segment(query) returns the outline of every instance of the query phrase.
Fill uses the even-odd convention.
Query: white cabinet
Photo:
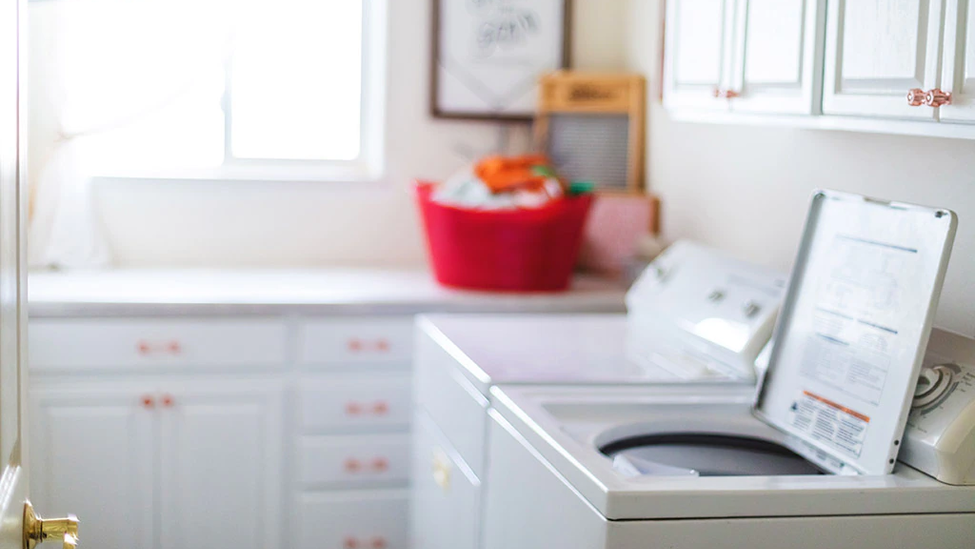
[[[224,368],[261,367],[284,364],[286,357],[286,325],[274,319],[263,318],[146,319],[140,318],[97,319],[80,318],[76,319],[43,319],[30,321],[29,339],[31,368],[35,371],[88,372],[112,369],[134,371],[186,368]]]
[[[910,105],[906,97],[911,89],[926,91],[937,87],[941,34],[941,0],[841,0],[829,2],[827,18],[826,46],[824,70],[823,113],[833,114],[928,120],[936,120],[937,110],[922,104]]]
[[[360,487],[383,485],[402,485],[408,483],[410,436],[405,433],[392,434],[312,437],[305,437],[299,445],[297,481],[309,487],[331,486]]]
[[[154,538],[154,464],[156,444],[153,435],[154,412],[149,391],[139,384],[97,383],[32,391],[30,435],[31,486],[36,504],[57,517],[75,512],[84,522],[84,539],[87,546],[106,548],[150,547]]]
[[[738,112],[811,114],[816,110],[820,86],[820,72],[816,70],[822,37],[820,33],[823,3],[818,0],[739,0],[736,7],[731,88],[735,96],[728,100],[731,110]]]
[[[969,0],[947,0],[944,35],[944,47],[941,89],[951,94],[951,103],[940,107],[938,111],[942,121],[975,123],[975,5]]]
[[[734,0],[669,0],[667,4],[666,39],[667,55],[664,62],[664,100],[667,108],[690,108],[716,110],[728,110],[727,100],[715,98],[724,90],[729,88],[731,76],[731,44],[730,39],[734,22]]]
[[[374,491],[351,491],[302,494],[298,499],[296,518],[296,543],[289,546],[298,549],[409,549],[408,536],[408,493],[404,490],[380,490]],[[287,547],[279,544],[267,547]]]
[[[412,547],[416,549],[476,549],[479,545],[479,527],[481,482],[443,435],[432,420],[423,411],[417,411],[414,424],[414,443],[413,450],[411,536]]]
[[[339,374],[301,377],[296,399],[298,425],[303,433],[310,434],[371,430],[386,431],[407,429],[410,419],[411,393],[411,376],[406,373],[389,373],[381,375]]]
[[[702,122],[727,122],[975,139],[975,7],[972,0],[667,0],[663,85],[664,103],[675,119]]]
[[[690,108],[734,112],[810,114],[814,112],[819,88],[819,73],[816,69],[821,35],[822,2],[818,0],[669,0],[668,5],[666,52],[664,67],[664,100],[668,108]]]
[[[159,416],[160,510],[160,537],[162,549],[179,549],[189,547],[232,547],[236,549],[256,549],[279,546],[282,496],[281,452],[284,444],[282,433],[282,391],[276,383],[261,382],[198,382],[163,384],[161,393],[162,409]],[[214,524],[234,526],[214,528]]]
[[[300,324],[298,336],[298,362],[303,365],[341,366],[354,364],[359,367],[372,365],[379,366],[399,363],[407,367],[411,358],[413,326],[411,317],[363,317],[342,319],[332,318],[308,320]]]
[[[66,385],[58,381],[42,384],[31,391],[32,420],[31,447],[31,480],[38,502],[56,513],[74,512],[85,522],[86,544],[109,549],[158,546],[162,549],[192,547],[263,548],[279,544],[281,512],[282,388],[277,382],[208,380],[178,383],[147,379],[121,382],[103,381]],[[234,526],[214,528],[214,524]]]

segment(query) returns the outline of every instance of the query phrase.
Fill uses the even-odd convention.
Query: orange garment
[[[508,192],[518,190],[541,191],[549,177],[535,172],[534,167],[539,166],[549,166],[548,158],[543,155],[534,154],[515,157],[489,156],[477,163],[474,168],[474,174],[494,193]]]

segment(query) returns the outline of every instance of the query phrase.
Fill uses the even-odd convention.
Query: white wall
[[[651,101],[648,143],[649,185],[663,200],[663,229],[666,239],[692,238],[726,249],[742,257],[786,270],[792,265],[809,198],[815,188],[834,188],[883,198],[949,208],[959,215],[959,228],[939,312],[937,325],[975,337],[975,142],[969,141],[798,129],[708,125],[672,122],[659,104],[655,85]],[[654,78],[660,73],[660,0],[631,0],[628,63]]]
[[[701,125],[671,122],[656,101],[660,54],[660,0],[574,0],[574,57],[576,68],[614,70],[630,68],[646,73],[651,82],[648,152],[649,187],[663,198],[663,228],[666,239],[689,237],[727,249],[743,257],[783,269],[790,267],[811,190],[826,187],[951,208],[960,215],[959,231],[938,320],[940,326],[975,336],[975,146],[975,142],[793,129]],[[420,230],[407,186],[413,177],[443,178],[464,162],[454,151],[458,146],[485,152],[497,143],[496,124],[433,121],[427,116],[430,19],[430,0],[390,0],[388,137],[388,180],[382,185],[360,185],[193,182],[114,182],[100,186],[97,201],[121,266],[419,265],[425,260]],[[527,142],[526,130],[515,131],[514,148]]]
[[[229,266],[418,265],[426,261],[422,238],[409,188],[412,178],[444,178],[465,163],[457,149],[471,150],[480,155],[495,149],[499,136],[498,124],[436,121],[427,116],[432,0],[388,0],[390,28],[388,43],[387,176],[383,184],[293,184],[260,182],[100,181],[96,188],[96,202],[119,266]],[[620,30],[628,0],[574,0],[573,57],[576,68],[622,69],[625,58],[625,36]],[[44,104],[35,104],[32,120],[40,122],[31,131],[41,141],[52,132],[45,124]],[[511,148],[518,151],[528,146],[528,127],[519,125],[511,134]],[[57,1],[32,5],[32,11],[57,9]],[[36,73],[30,85],[43,86],[43,72]],[[36,164],[46,153],[39,148],[30,156]],[[30,25],[38,33],[43,30],[40,17]],[[42,48],[34,48],[33,59],[44,56]]]

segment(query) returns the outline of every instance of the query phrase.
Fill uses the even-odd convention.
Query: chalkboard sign
[[[569,30],[570,0],[434,0],[434,25],[431,97],[431,111],[434,116],[445,118],[508,120],[532,120],[536,107],[538,77],[569,65]]]

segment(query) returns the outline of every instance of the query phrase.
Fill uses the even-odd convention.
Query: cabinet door
[[[821,48],[824,21],[822,15],[825,2],[818,0],[739,0],[736,11],[734,69],[731,88],[740,94],[730,102],[732,111],[743,112],[811,114],[815,111],[817,91],[821,89],[820,73],[816,66],[821,62],[821,55],[817,55],[817,48]]]
[[[955,122],[975,122],[975,6],[971,0],[947,0],[944,37],[944,56],[941,89],[952,94],[952,103],[938,108],[940,120]]]
[[[181,549],[191,547],[258,549],[280,546],[282,463],[282,388],[272,381],[234,382],[215,380],[163,386],[160,395],[160,537],[162,549]]]
[[[823,113],[830,114],[928,120],[936,119],[936,109],[924,105],[910,106],[906,96],[911,89],[929,90],[936,86],[940,48],[942,0],[834,0],[828,4],[823,99]]]
[[[85,546],[107,548],[152,547],[154,543],[153,526],[154,489],[153,476],[154,445],[153,426],[155,412],[151,394],[138,386],[115,386],[102,383],[97,385],[54,388],[36,384],[30,391],[31,486],[35,505],[51,516],[63,516],[67,513],[76,513],[83,521]]]
[[[414,417],[414,437],[411,498],[411,546],[415,548],[432,549],[474,549],[478,547],[481,487],[480,481],[442,434],[429,416],[419,410]]]
[[[728,110],[728,100],[715,98],[715,93],[728,88],[731,76],[731,34],[734,21],[734,0],[668,0],[667,5],[665,57],[664,62],[664,103],[670,110],[688,107],[696,109]]]

